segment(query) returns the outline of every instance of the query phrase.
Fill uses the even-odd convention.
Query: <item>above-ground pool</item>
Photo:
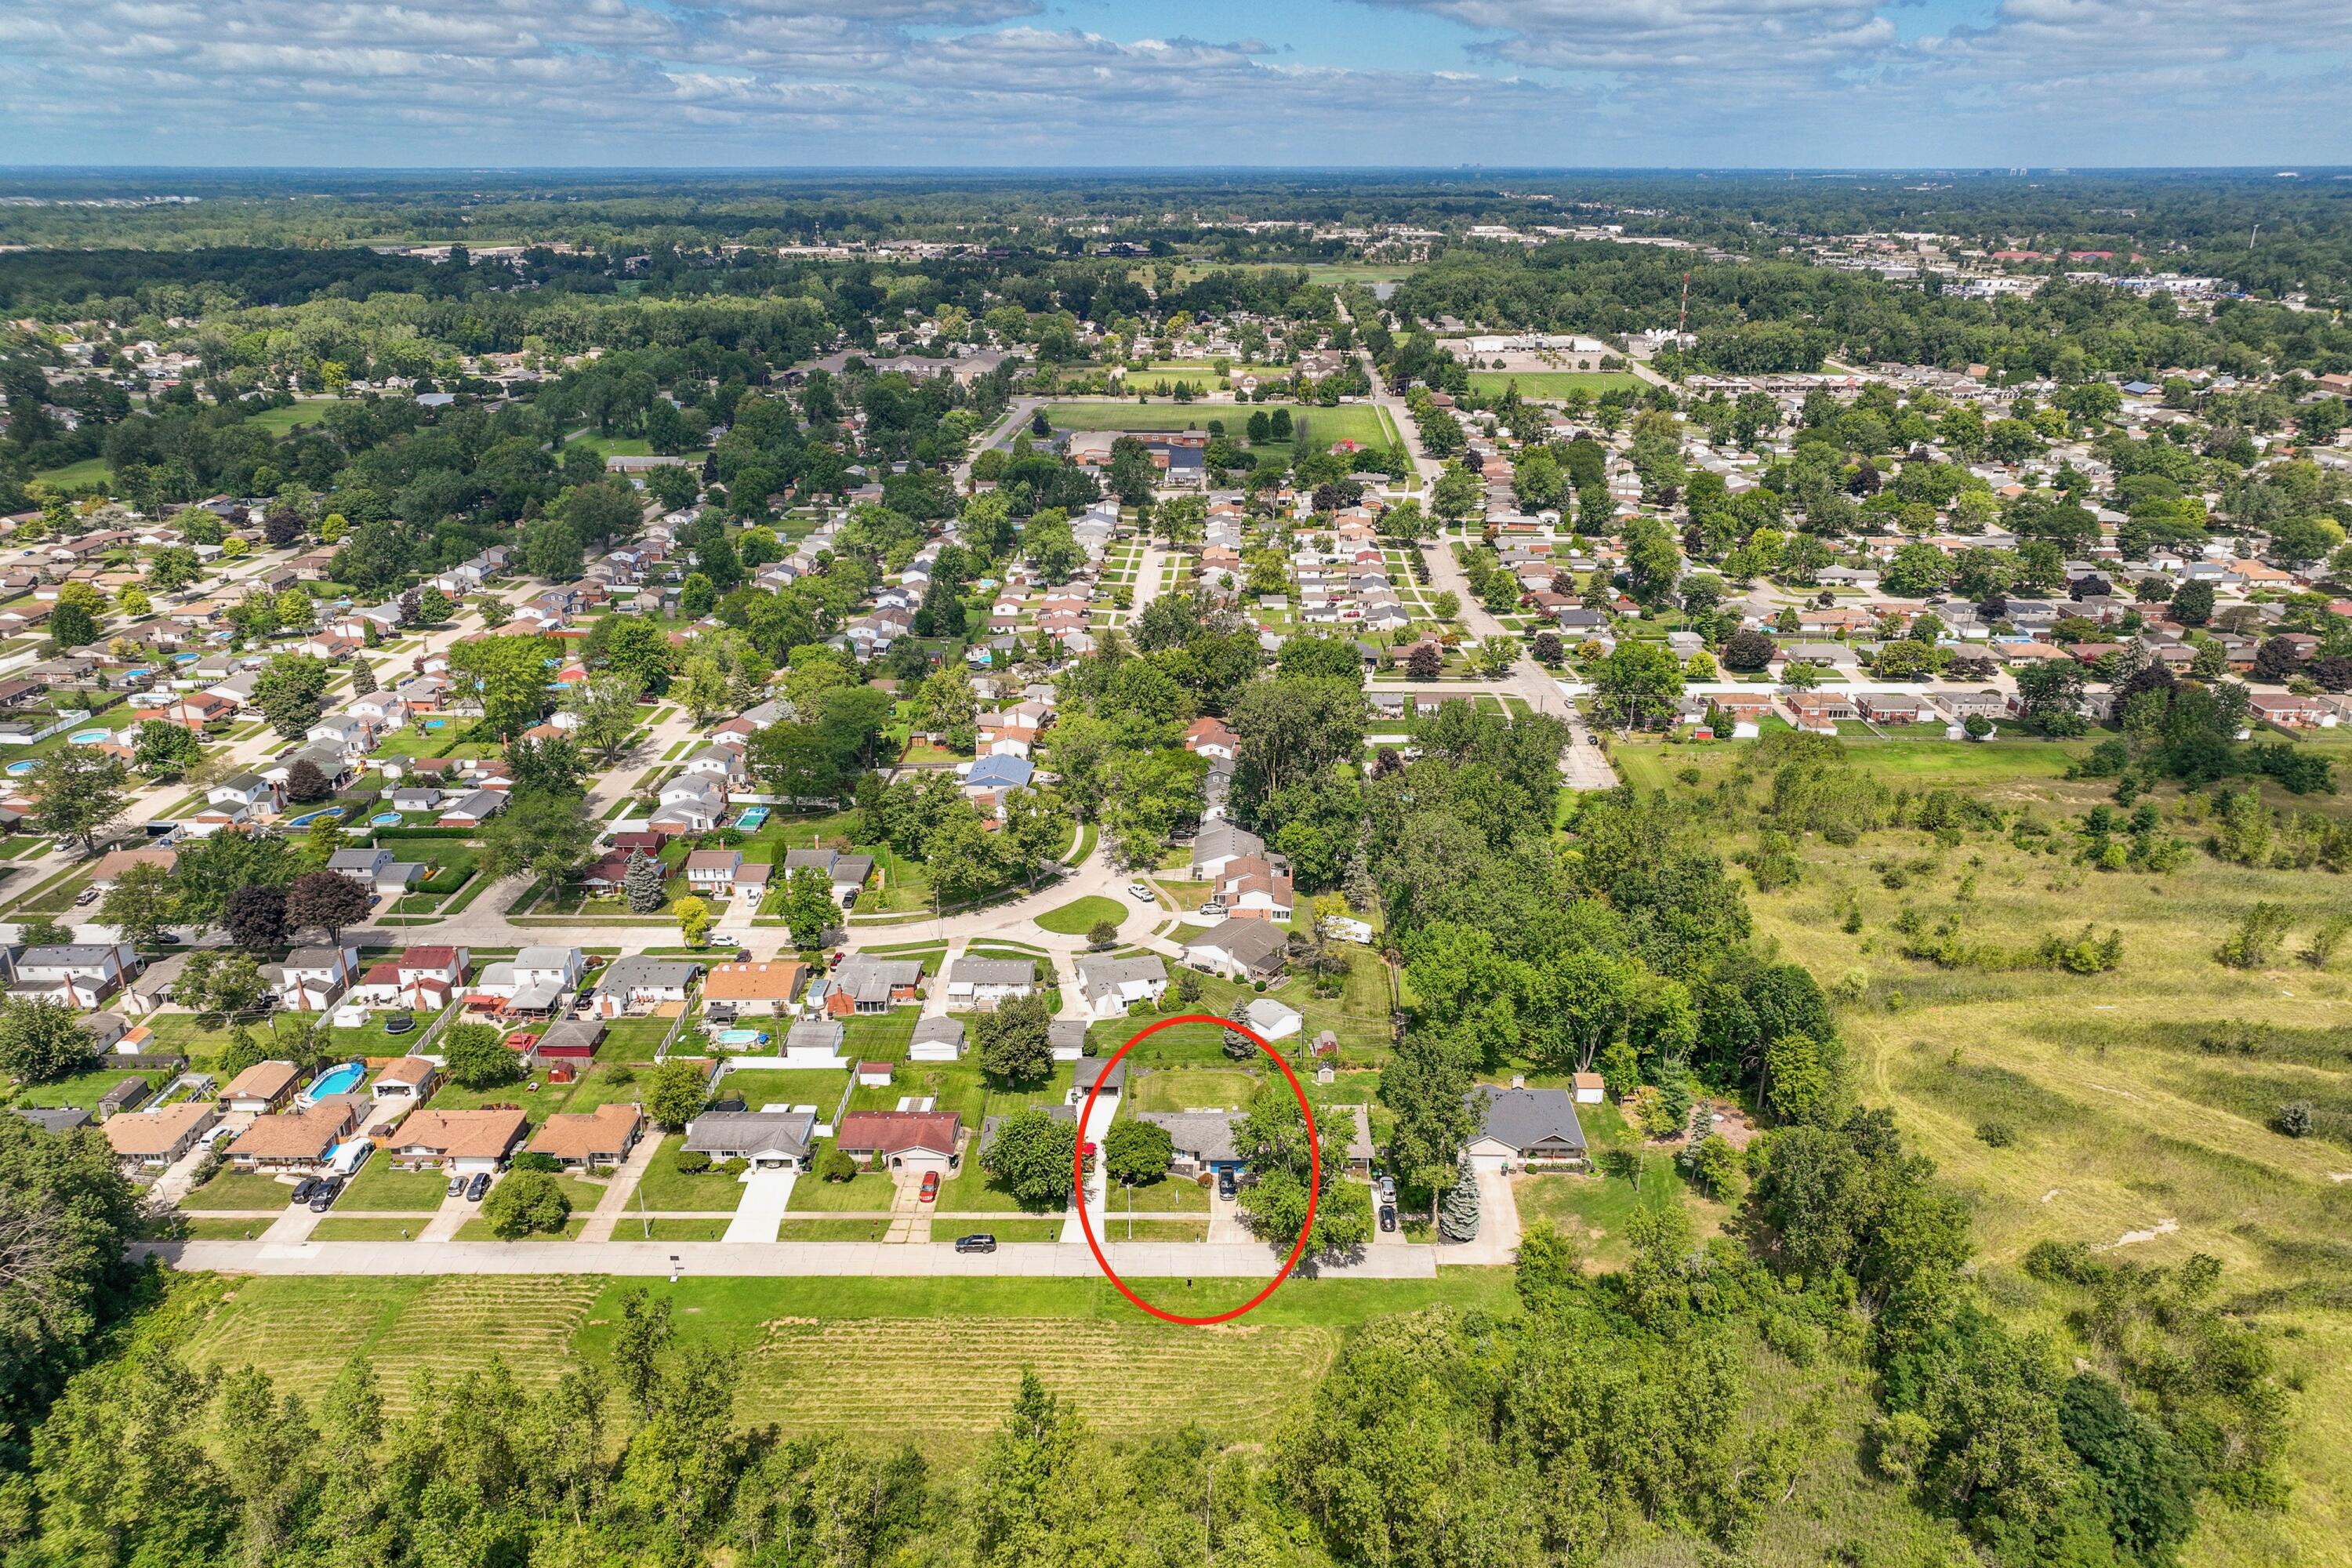
[[[331,1067],[320,1073],[302,1092],[299,1098],[305,1103],[313,1103],[324,1098],[349,1093],[356,1089],[366,1077],[364,1064],[355,1060]]]
[[[404,819],[400,812],[382,812],[370,818],[372,826],[399,826]]]
[[[763,826],[769,816],[769,807],[762,805],[754,805],[744,810],[734,826],[744,832],[755,832]]]
[[[341,818],[344,814],[345,808],[338,806],[310,813],[291,819],[287,826],[294,827],[305,826],[320,817],[331,817]]]
[[[444,719],[434,718],[425,720],[424,726],[427,731],[436,731],[446,727],[447,721]]]
[[[113,739],[113,731],[103,728],[92,728],[73,731],[68,738],[71,743],[79,745],[95,745]]]
[[[21,777],[33,772],[38,767],[38,763],[32,759],[23,759],[7,764],[5,771],[10,776]]]
[[[769,1037],[765,1032],[746,1028],[729,1028],[719,1032],[712,1037],[714,1044],[731,1047],[742,1047],[765,1043]]]

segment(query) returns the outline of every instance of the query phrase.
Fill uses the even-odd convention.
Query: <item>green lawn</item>
[[[1064,935],[1083,935],[1097,921],[1119,922],[1129,911],[1114,899],[1089,895],[1034,917],[1035,923],[1046,931]]]
[[[820,1120],[831,1117],[851,1077],[845,1069],[761,1069],[729,1072],[720,1081],[718,1091],[722,1097],[740,1096],[753,1111],[771,1104],[796,1105],[814,1104],[819,1107]]]
[[[114,1065],[101,1065],[91,1069],[41,1084],[22,1086],[15,1101],[31,1108],[57,1108],[70,1107],[94,1110],[100,1100],[125,1078],[140,1078],[152,1089],[164,1079],[164,1074],[141,1072]]]
[[[398,1170],[387,1159],[376,1158],[364,1164],[341,1199],[338,1206],[359,1210],[409,1211],[426,1213],[439,1209],[444,1199],[447,1179],[438,1172]]]
[[[225,1170],[184,1197],[179,1206],[193,1211],[219,1210],[260,1210],[287,1207],[293,1187],[267,1175]]]
[[[267,408],[248,415],[246,421],[247,426],[265,430],[274,436],[282,436],[296,428],[322,422],[328,410],[337,400],[330,397],[299,399],[286,406]]]
[[[379,1242],[394,1242],[417,1239],[425,1226],[423,1219],[340,1218],[331,1215],[314,1225],[310,1238],[316,1241]]]
[[[835,1182],[805,1175],[795,1183],[787,1205],[789,1212],[877,1213],[889,1211],[895,1198],[896,1184],[886,1173],[863,1171],[847,1182]]]
[[[1045,406],[1048,418],[1055,426],[1070,431],[1205,432],[1212,418],[1222,422],[1230,438],[1242,440],[1249,416],[1260,405],[1139,403],[1130,401],[1056,402]],[[1308,442],[1319,448],[1347,438],[1370,447],[1393,444],[1397,436],[1382,411],[1368,402],[1328,407],[1277,405],[1289,410],[1295,425],[1306,425]]]
[[[520,1239],[520,1243],[577,1239],[585,1224],[586,1214],[574,1211],[561,1232],[537,1232]],[[454,1239],[466,1242],[495,1242],[501,1239],[493,1234],[488,1218],[478,1217],[467,1220],[457,1231]]]
[[[649,1164],[630,1203],[633,1213],[641,1205],[646,1210],[713,1213],[732,1213],[740,1202],[744,1186],[736,1177],[711,1172],[686,1174],[677,1171],[675,1160],[683,1143],[683,1134],[668,1134]]]
[[[37,473],[34,478],[58,488],[69,489],[89,488],[110,489],[115,480],[103,458],[90,458],[69,465]]]
[[[1473,393],[1484,397],[1501,397],[1515,382],[1522,398],[1530,401],[1560,401],[1572,391],[1580,390],[1594,397],[1613,390],[1639,391],[1643,384],[1630,372],[1525,371],[1474,371],[1469,377]]]
[[[810,1242],[861,1242],[884,1240],[891,1224],[887,1219],[834,1217],[798,1218],[787,1215],[779,1228],[779,1240]]]
[[[1131,1110],[1167,1112],[1210,1107],[1238,1108],[1246,1105],[1259,1080],[1255,1074],[1238,1066],[1229,1069],[1189,1065],[1150,1068],[1135,1073],[1131,1079],[1129,1100]],[[1136,1049],[1145,1053],[1162,1037],[1158,1036]],[[1137,1053],[1130,1053],[1129,1061],[1135,1061]]]

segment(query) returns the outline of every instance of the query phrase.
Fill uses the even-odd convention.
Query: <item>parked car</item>
[[[1230,1169],[1218,1172],[1217,1180],[1217,1192],[1220,1198],[1229,1202],[1236,1197],[1237,1184],[1234,1173]]]
[[[922,1181],[918,1201],[926,1202],[935,1202],[940,1185],[939,1173],[933,1170],[925,1173]]]
[[[1393,1232],[1397,1226],[1397,1214],[1393,1205],[1383,1203],[1379,1209],[1379,1226],[1381,1232]]]
[[[710,931],[707,937],[708,945],[724,947],[734,947],[741,945],[740,938],[733,933],[723,931]]]
[[[1384,1173],[1379,1180],[1379,1195],[1384,1203],[1394,1205],[1397,1196],[1396,1186],[1393,1175]]]
[[[467,1184],[464,1176],[452,1176],[447,1183],[445,1195],[449,1198],[457,1198],[462,1196]]]
[[[75,899],[74,903],[77,908],[84,907],[95,901],[100,896],[97,889],[92,888],[83,889]]]
[[[467,1201],[479,1203],[489,1188],[492,1177],[487,1173],[478,1173],[471,1178],[467,1186],[465,1194]]]
[[[344,1186],[344,1179],[340,1176],[330,1176],[320,1183],[308,1205],[312,1213],[323,1213],[330,1209]]]
[[[1223,918],[1228,911],[1226,904],[1219,900],[1213,900],[1203,903],[1198,913],[1205,918]]]
[[[1139,901],[1149,903],[1154,901],[1154,896],[1149,885],[1143,881],[1139,880],[1129,884],[1128,892]]]
[[[954,1248],[957,1253],[992,1253],[998,1245],[992,1234],[980,1233],[959,1237],[955,1242]]]
[[[317,1179],[306,1177],[299,1181],[293,1188],[289,1201],[290,1205],[299,1205],[307,1203],[321,1184]]]

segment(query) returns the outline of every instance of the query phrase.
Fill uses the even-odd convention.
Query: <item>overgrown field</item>
[[[2324,870],[2249,869],[2195,848],[2169,873],[2105,871],[2075,862],[2084,811],[2110,796],[2110,782],[2054,778],[2044,750],[1904,743],[1849,745],[1846,759],[1897,790],[1952,782],[1964,795],[2029,813],[2054,830],[2045,839],[1979,830],[1937,836],[1913,827],[1871,830],[1849,847],[1799,837],[1795,884],[1749,895],[1759,932],[1837,994],[1861,1097],[1898,1110],[1907,1142],[1930,1156],[1971,1204],[1987,1287],[2007,1310],[2063,1335],[2071,1331],[2045,1289],[2018,1266],[2042,1239],[2082,1243],[2143,1265],[2175,1264],[2201,1252],[2222,1261],[2219,1298],[2275,1331],[2283,1374],[2301,1392],[2292,1409],[2294,1498],[2284,1514],[2213,1514],[2182,1560],[2215,1563],[2341,1561],[2352,1493],[2352,952],[2320,969],[2299,956],[2325,919],[2352,909],[2352,883]],[[1643,750],[1636,773],[1696,803],[1733,777],[1738,752],[1727,748]],[[2049,935],[2073,940],[2084,931],[2121,933],[2121,960],[2106,973],[2009,966]],[[2215,953],[2248,910],[2265,902],[2284,910],[2288,933],[2259,967],[2226,968]],[[1948,967],[1905,956],[1901,919],[1916,931],[1953,928],[1976,959]],[[2200,846],[2211,829],[2169,788],[2159,795],[2166,832]],[[2310,1132],[2293,1138],[2276,1129],[2290,1102],[2309,1106]],[[1722,845],[1727,853],[1755,847],[1756,834],[1741,830]],[[2342,802],[2307,796],[2299,808],[2342,810]]]

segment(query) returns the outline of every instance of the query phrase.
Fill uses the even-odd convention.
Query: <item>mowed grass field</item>
[[[964,1458],[1003,1419],[1024,1369],[1033,1369],[1112,1436],[1143,1436],[1197,1421],[1233,1440],[1256,1439],[1313,1384],[1354,1323],[1442,1300],[1503,1312],[1517,1310],[1507,1269],[1463,1269],[1436,1281],[1292,1280],[1247,1321],[1213,1330],[1187,1329],[1148,1319],[1100,1279],[760,1279],[624,1281],[591,1277],[266,1278],[192,1279],[208,1309],[180,1352],[192,1366],[263,1366],[288,1390],[313,1400],[353,1353],[371,1358],[390,1411],[409,1410],[417,1371],[457,1376],[501,1354],[525,1386],[544,1387],[574,1361],[606,1365],[621,1293],[639,1284],[673,1300],[680,1340],[715,1342],[738,1355],[743,1372],[738,1421],[874,1436],[877,1390],[919,1419],[887,1422],[889,1441],[904,1436],[940,1460]],[[1257,1281],[1152,1281],[1148,1295],[1217,1310],[1255,1293]]]
[[[1044,410],[1052,424],[1064,430],[1153,432],[1206,431],[1211,419],[1222,421],[1230,438],[1240,441],[1251,413],[1287,406],[1295,422],[1303,421],[1315,446],[1321,447],[1349,439],[1368,447],[1393,445],[1400,437],[1384,412],[1371,404],[1343,404],[1333,407],[1256,405],[1149,403],[1090,400],[1046,404]]]
[[[2066,823],[2111,794],[2110,783],[2052,777],[2068,747],[1849,742],[1846,756],[1897,789],[1948,783],[2052,823],[2067,854],[2026,853],[2003,837],[1974,833],[1948,848],[1916,829],[1871,833],[1851,848],[1804,839],[1802,881],[1771,894],[1748,893],[1760,938],[1831,985],[1859,987],[1840,1015],[1864,1102],[1895,1106],[1908,1141],[1969,1201],[1986,1287],[2009,1310],[2064,1336],[2061,1310],[2018,1265],[2037,1240],[2078,1241],[2144,1265],[2175,1264],[2200,1251],[2222,1261],[2221,1298],[2267,1329],[2291,1389],[2293,1503],[2280,1515],[2221,1514],[2185,1549],[2183,1560],[2222,1565],[2340,1560],[2344,1529],[2352,1523],[2352,961],[2317,971],[2294,956],[2321,919],[2352,906],[2352,884],[2324,870],[2258,870],[2229,865],[2200,851],[2169,875],[2103,872],[2073,865]],[[2113,973],[2081,977],[2041,970],[1941,969],[1900,956],[1893,921],[1907,905],[1934,921],[1958,912],[1965,940],[2019,950],[2051,933],[2120,931],[2125,954]],[[2292,931],[2266,969],[2225,969],[2213,952],[2241,916],[2259,901],[2287,909]],[[1708,794],[1729,771],[1729,748],[1666,748],[1659,775],[1675,795]],[[2269,1125],[2278,1105],[2293,1099],[2313,1103],[2315,1135],[2292,1140]],[[2197,844],[2205,835],[2165,792],[2168,828]],[[1672,778],[1688,756],[1702,771],[1696,791]],[[2308,796],[2302,807],[2346,810],[2352,803]],[[1995,1122],[2012,1139],[1998,1148],[1979,1134]]]
[[[1501,396],[1515,382],[1523,399],[1533,401],[1560,401],[1573,391],[1580,390],[1594,397],[1613,390],[1639,391],[1643,384],[1629,372],[1527,371],[1474,371],[1470,376],[1472,390],[1481,396]]]

